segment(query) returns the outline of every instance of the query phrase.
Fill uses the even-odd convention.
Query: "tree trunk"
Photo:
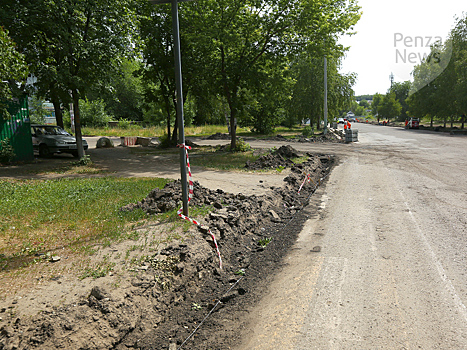
[[[463,131],[464,127],[465,119],[466,117],[464,113],[461,117],[461,128]]]
[[[178,127],[179,129],[178,122],[178,115],[177,102],[175,98],[173,100],[173,105],[175,108],[175,121],[173,130],[171,143],[174,145],[178,144]]]
[[[166,116],[167,130],[167,135],[169,141],[171,138],[171,110],[170,105],[168,101],[165,102],[167,117]]]
[[[236,149],[236,125],[235,121],[236,117],[236,109],[234,108],[235,109],[231,109],[230,117],[230,121],[231,139],[231,151],[235,151]]]
[[[431,115],[430,124],[430,129],[434,128],[433,127],[433,123],[434,117],[435,116]]]
[[[78,157],[79,159],[83,158],[85,154],[82,140],[82,136],[80,120],[79,98],[79,94],[77,90],[73,88],[72,93],[73,105],[74,117],[75,131],[75,135],[77,146]]]
[[[51,100],[53,104],[55,113],[56,123],[59,126],[63,128],[64,128],[63,117],[60,100],[56,94],[54,94],[51,96]]]

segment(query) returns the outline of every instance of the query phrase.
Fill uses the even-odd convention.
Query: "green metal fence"
[[[12,99],[14,100],[8,103],[8,111],[12,117],[6,120],[0,115],[0,140],[9,139],[16,155],[15,161],[30,161],[34,159],[29,115],[27,94],[22,96],[23,97]]]

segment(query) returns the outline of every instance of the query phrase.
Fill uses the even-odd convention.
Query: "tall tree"
[[[377,120],[379,124],[379,122],[380,116],[378,110],[382,102],[384,97],[382,94],[376,93],[373,97],[373,101],[371,106],[372,108],[372,112],[373,116],[377,117]]]
[[[166,125],[168,138],[174,145],[177,141],[177,123],[176,92],[174,66],[173,37],[172,28],[172,20],[170,6],[158,5],[154,5],[147,3],[140,6],[140,34],[142,38],[142,43],[143,65],[140,72],[142,76],[144,88],[144,94],[146,102],[153,103],[161,106],[166,116]],[[184,94],[186,99],[188,89],[187,84],[183,84],[184,88]],[[186,73],[186,60],[183,60],[182,69]],[[182,54],[184,54],[186,49],[186,44],[181,45]],[[173,118],[175,121],[173,130],[173,134],[171,128]],[[186,82],[187,77],[186,74],[184,76]]]
[[[293,122],[301,121],[309,119],[312,126],[316,124],[319,128],[324,111],[324,72],[323,57],[320,52],[315,52],[312,58],[307,55],[303,55],[292,65],[291,72],[295,83],[291,91],[290,101],[288,105],[289,116]],[[328,113],[330,119],[337,117],[340,110],[349,108],[353,97],[353,92],[352,87],[355,82],[355,78],[354,74],[343,75],[339,73],[340,59],[333,56],[328,56],[327,62],[328,94]],[[340,52],[335,52],[334,55],[340,56]]]
[[[378,113],[382,118],[386,118],[389,122],[390,119],[393,119],[400,115],[402,108],[399,102],[396,98],[396,96],[395,92],[391,91],[389,91],[383,98],[381,103],[378,108]]]
[[[332,43],[337,35],[345,33],[355,24],[359,17],[358,8],[353,1],[333,1],[327,0],[318,2],[310,0],[249,0],[243,1],[221,0],[202,0],[187,4],[192,10],[193,17],[189,24],[194,29],[190,31],[190,41],[207,68],[203,75],[212,77],[213,84],[226,100],[230,110],[231,140],[231,150],[236,148],[236,137],[235,120],[242,112],[241,90],[261,83],[268,66],[268,62],[275,61],[281,64],[286,56],[295,53],[298,44],[304,44],[300,50],[308,43],[321,42],[326,38]]]
[[[131,50],[131,37],[134,27],[133,0],[91,0],[75,1],[61,0],[51,1],[43,0],[19,2],[12,0],[5,0],[4,11],[1,18],[15,33],[14,37],[18,39],[18,44],[25,54],[32,73],[37,77],[37,86],[44,95],[50,94],[53,103],[57,99],[63,103],[72,100],[74,109],[75,127],[79,157],[84,155],[81,132],[79,102],[89,88],[107,76],[109,70],[120,64],[120,57]]]
[[[401,107],[401,111],[398,120],[400,121],[404,121],[407,117],[408,119],[408,114],[407,114],[409,107],[407,101],[406,101],[409,95],[410,87],[411,87],[411,83],[410,81],[407,81],[403,82],[394,82],[390,89],[390,91],[394,92],[396,100],[400,103]]]

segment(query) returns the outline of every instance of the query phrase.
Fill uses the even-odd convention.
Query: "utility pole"
[[[328,112],[327,93],[328,95],[327,86],[327,58],[328,57],[324,56],[324,128],[323,132],[325,136],[327,133],[327,126]]]
[[[185,1],[193,1],[191,0],[149,0],[150,3],[157,4],[171,3],[172,7],[172,15],[174,50],[175,68],[176,90],[176,96],[177,112],[179,131],[179,144],[181,145],[180,154],[180,163],[181,177],[182,191],[183,211],[183,215],[188,216],[188,192],[187,175],[186,150],[184,146],[185,145],[184,122],[183,99],[182,78],[181,63],[180,40],[178,10],[178,2]]]

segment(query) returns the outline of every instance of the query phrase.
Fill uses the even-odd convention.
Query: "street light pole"
[[[183,94],[182,83],[181,58],[178,11],[178,7],[177,0],[172,0],[172,12],[173,32],[174,48],[175,68],[177,112],[179,131],[179,144],[181,145],[180,154],[181,181],[182,187],[183,214],[188,217],[188,197],[187,178],[186,155],[185,141],[184,126]]]
[[[181,177],[182,191],[183,215],[188,216],[188,194],[187,175],[186,150],[185,145],[184,122],[183,99],[182,79],[181,62],[180,37],[179,30],[178,5],[178,1],[192,1],[190,0],[148,0],[152,3],[156,4],[169,3],[170,1],[172,8],[172,15],[174,50],[175,71],[176,89],[176,96],[177,114],[179,130],[179,143],[181,147],[180,152],[180,163]]]

